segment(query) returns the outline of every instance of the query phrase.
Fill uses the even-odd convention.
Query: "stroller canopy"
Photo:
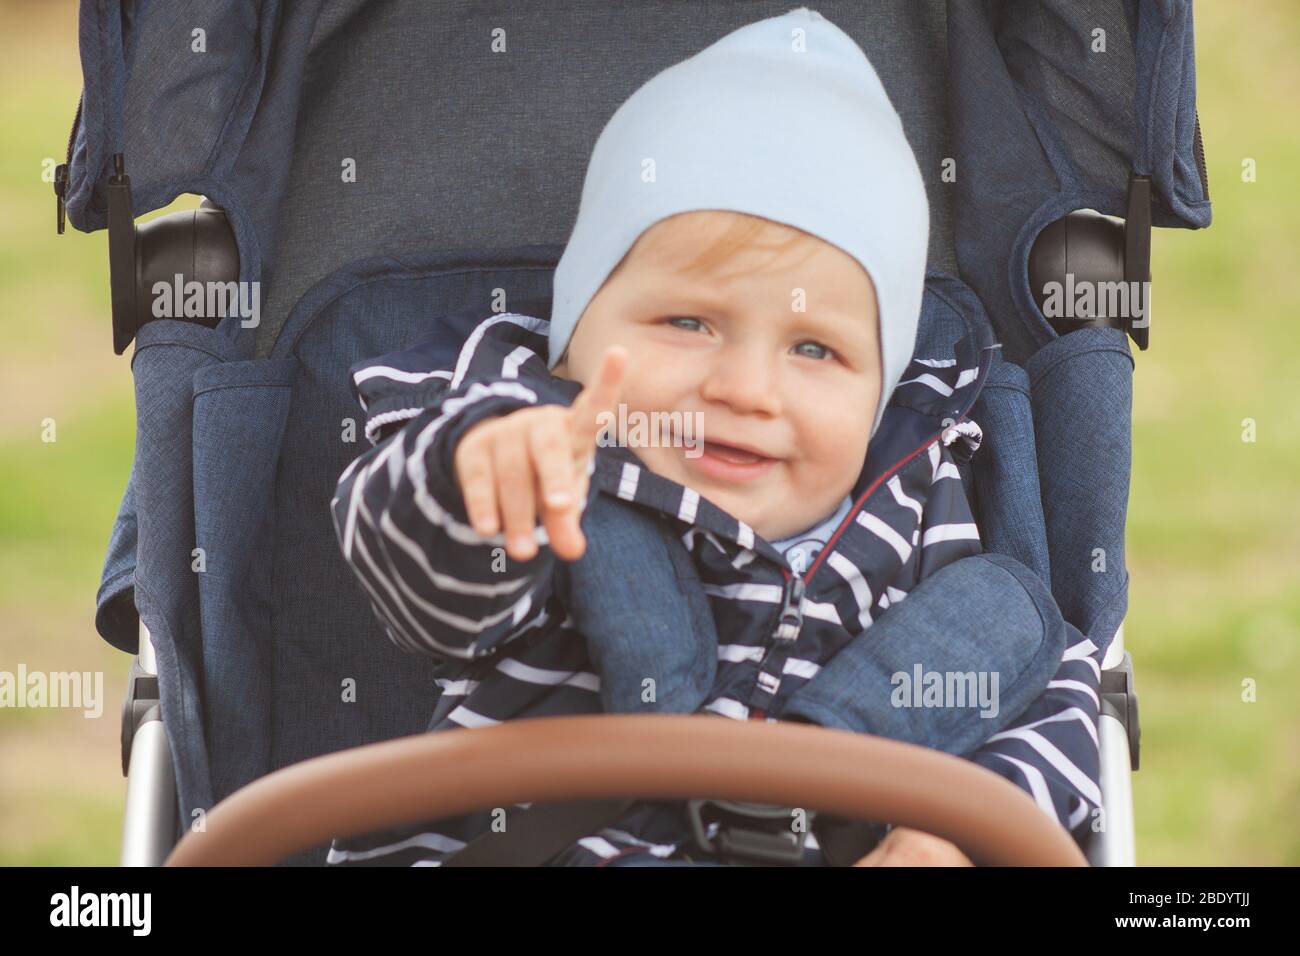
[[[545,5],[521,6],[504,15],[463,0],[308,0],[180,4],[148,0],[86,0],[80,13],[85,99],[73,154],[67,211],[74,225],[88,232],[106,226],[105,186],[114,154],[124,154],[139,216],[187,192],[210,196],[232,216],[246,279],[266,282],[258,354],[269,354],[290,309],[313,283],[351,261],[406,249],[563,244],[576,213],[587,156],[607,117],[647,78],[744,24],[788,10],[782,2],[569,4],[563,17]],[[903,118],[926,180],[933,209],[931,263],[938,270],[976,274],[1021,258],[1036,231],[1065,209],[1088,207],[1121,217],[1129,172],[1153,176],[1155,225],[1204,227],[1210,220],[1196,121],[1191,4],[1185,0],[1045,0],[1040,3],[885,0],[867,6],[846,0],[817,8],[864,47]],[[1000,281],[1002,296],[987,304],[1010,356],[1021,362],[1052,336],[1040,327],[1028,337],[1013,324],[1041,325]],[[343,179],[350,160],[356,181]]]

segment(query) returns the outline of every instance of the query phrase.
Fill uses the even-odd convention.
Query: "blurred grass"
[[[1293,52],[1300,37],[1300,8],[1288,3],[1251,1],[1239,4],[1196,4],[1199,112],[1205,141],[1214,222],[1208,231],[1160,230],[1154,238],[1152,347],[1138,356],[1135,376],[1134,467],[1128,539],[1132,592],[1125,637],[1135,659],[1143,735],[1143,769],[1133,776],[1140,864],[1300,864],[1300,706],[1293,688],[1300,686],[1300,523],[1295,516],[1297,443],[1300,439],[1300,369],[1292,327],[1300,300],[1293,222],[1300,211],[1300,134],[1293,119],[1300,74]],[[1256,681],[1257,703],[1242,702],[1242,681]],[[1242,182],[1242,161],[1255,159],[1257,182]],[[1255,420],[1256,442],[1243,442],[1243,419]]]
[[[1300,299],[1293,225],[1300,220],[1300,134],[1291,118],[1300,88],[1300,8],[1285,0],[1196,5],[1199,108],[1206,148],[1215,224],[1208,231],[1159,230],[1154,239],[1152,348],[1136,355],[1133,479],[1128,540],[1132,590],[1126,640],[1135,658],[1143,731],[1143,768],[1134,777],[1140,863],[1148,864],[1300,864],[1300,627],[1300,521],[1296,517],[1296,450],[1300,434],[1300,369],[1292,327]],[[0,864],[112,864],[118,851],[124,788],[118,765],[118,713],[128,660],[93,633],[94,595],[111,524],[129,471],[134,433],[129,357],[111,355],[105,233],[54,236],[54,193],[41,178],[43,160],[61,161],[80,85],[74,3],[0,2],[0,316],[5,346],[0,352],[0,621],[0,669],[104,670],[107,701],[98,721],[55,709],[0,711]],[[1258,182],[1241,182],[1241,161],[1256,159]],[[58,441],[39,440],[45,418],[56,419]],[[1256,420],[1257,442],[1242,442],[1242,419]],[[1257,682],[1257,703],[1241,702],[1244,679]]]
[[[63,159],[81,85],[75,2],[0,2],[0,336],[0,536],[0,670],[103,671],[104,710],[96,720],[59,708],[0,710],[0,865],[115,864],[119,852],[124,793],[119,761],[120,708],[130,658],[104,643],[94,631],[94,597],[108,537],[129,472],[134,442],[134,403],[128,356],[112,355],[105,233],[55,235],[55,204],[48,172]],[[184,197],[160,214],[197,205],[197,197]],[[45,419],[54,419],[56,441],[42,442]]]

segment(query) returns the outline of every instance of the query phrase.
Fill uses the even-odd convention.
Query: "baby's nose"
[[[709,401],[724,404],[738,413],[749,414],[779,415],[782,407],[779,384],[779,374],[769,361],[738,351],[722,350],[711,364],[702,387],[702,396]]]

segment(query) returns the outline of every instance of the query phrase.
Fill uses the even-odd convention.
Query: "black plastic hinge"
[[[158,680],[156,675],[148,672],[140,665],[139,658],[135,656],[132,660],[122,712],[121,739],[121,758],[123,775],[128,776],[130,758],[134,736],[140,726],[150,720],[161,720]]]
[[[1133,771],[1139,770],[1140,726],[1138,711],[1138,702],[1134,681],[1131,655],[1126,651],[1119,665],[1113,668],[1102,670],[1100,686],[1103,713],[1107,713],[1119,720],[1127,732],[1130,755],[1131,767]]]

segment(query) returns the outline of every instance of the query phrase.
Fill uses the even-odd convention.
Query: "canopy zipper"
[[[56,194],[56,222],[57,234],[61,235],[65,232],[66,210],[66,197],[69,180],[70,166],[76,137],[81,123],[84,92],[79,99],[72,126],[69,135],[66,150],[65,163],[56,166],[54,174],[54,190]]]
[[[1199,121],[1199,114],[1196,110],[1193,150],[1195,161],[1202,186],[1205,199],[1209,201],[1208,184],[1208,177],[1201,128]]]

